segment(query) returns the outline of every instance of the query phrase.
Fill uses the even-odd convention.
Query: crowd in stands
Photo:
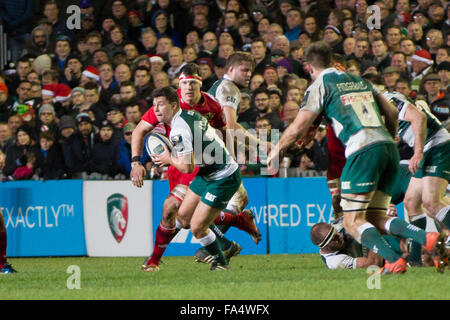
[[[188,62],[196,62],[202,70],[202,91],[207,91],[215,81],[224,75],[226,59],[235,51],[250,51],[257,63],[248,88],[243,88],[238,120],[244,126],[255,131],[277,129],[281,132],[293,121],[300,107],[303,96],[311,80],[302,63],[304,51],[312,41],[324,40],[334,49],[336,64],[351,74],[366,77],[388,90],[396,90],[430,111],[448,127],[450,102],[448,86],[450,79],[450,8],[445,1],[435,0],[335,0],[155,0],[44,0],[0,0],[0,16],[4,31],[8,38],[9,62],[0,69],[0,164],[2,180],[83,178],[88,179],[126,179],[130,172],[130,149],[131,133],[142,116],[152,105],[152,90],[166,86],[177,87],[180,70]],[[327,169],[327,125],[321,124],[312,142],[305,145],[299,143],[290,148],[281,162],[282,167],[321,171]],[[261,164],[241,164],[242,174],[258,176]],[[378,6],[380,12],[378,29],[373,27],[373,10],[367,10],[372,5]],[[66,9],[72,5],[78,6],[80,15]],[[79,26],[74,28],[79,17]]]

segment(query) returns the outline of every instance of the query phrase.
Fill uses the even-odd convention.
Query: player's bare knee
[[[163,208],[163,216],[169,217],[173,217],[176,216],[177,213],[180,206],[180,201],[171,196],[170,196],[165,200]]]
[[[181,228],[186,229],[190,227],[190,220],[187,215],[185,215],[181,212],[179,212],[176,218],[177,221]]]
[[[202,225],[198,224],[192,224],[190,228],[190,229],[192,233],[195,238],[200,239],[206,236],[207,235],[207,231]]]
[[[421,203],[421,199],[416,197],[409,196],[405,196],[403,203],[404,203],[404,206],[408,212],[415,212],[419,209],[420,211]]]
[[[436,214],[442,207],[439,200],[435,199],[424,199],[423,204],[424,208],[430,215],[435,216]]]

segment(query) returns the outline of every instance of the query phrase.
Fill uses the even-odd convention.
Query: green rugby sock
[[[214,257],[215,261],[222,264],[227,264],[226,260],[222,251],[220,244],[217,240],[216,236],[213,232],[209,232],[206,236],[200,239],[199,238],[200,243],[209,254]]]
[[[209,227],[210,230],[216,235],[217,239],[218,242],[220,243],[222,250],[227,250],[231,245],[231,241],[226,238],[223,233],[220,229],[219,226],[214,225],[216,224],[211,224]]]
[[[441,222],[443,223],[446,228],[450,229],[450,206],[447,206],[443,208],[436,214],[436,219]]]
[[[410,256],[409,257],[410,262],[421,263],[422,261],[421,255],[422,251],[422,246],[421,244],[414,241],[412,243]],[[421,215],[410,217],[411,224],[421,229],[425,230],[427,221],[426,214],[421,214]]]
[[[426,244],[426,234],[425,230],[421,229],[398,218],[391,218],[387,220],[385,226],[385,230],[391,234],[403,238],[410,238],[414,241],[422,245]]]
[[[382,237],[389,245],[394,251],[400,254],[404,254],[403,253],[400,246],[400,239],[397,237],[386,235],[382,235]]]
[[[221,232],[223,234],[224,234],[229,230],[230,226],[228,225],[220,225],[216,226]]]
[[[371,223],[366,223],[358,227],[357,234],[360,235],[360,243],[369,249],[378,254],[388,261],[392,263],[396,261],[401,258],[401,254],[395,252],[386,240],[382,237],[378,231]]]

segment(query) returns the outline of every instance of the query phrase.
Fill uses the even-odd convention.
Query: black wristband
[[[134,156],[136,157],[132,157],[131,162],[140,162],[140,156]]]

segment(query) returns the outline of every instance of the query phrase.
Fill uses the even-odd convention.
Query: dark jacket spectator
[[[72,177],[79,178],[80,173],[86,172],[90,173],[90,165],[93,150],[95,133],[92,124],[92,120],[84,114],[80,114],[82,115],[76,119],[78,131],[62,141],[62,148],[65,164],[68,170],[68,174]]]
[[[125,174],[128,178],[131,171],[131,156],[132,158],[131,149],[131,134],[135,127],[134,123],[127,123],[124,127],[123,131],[124,137],[119,146],[119,151],[118,164],[120,172]]]
[[[36,168],[36,174],[41,178],[45,180],[60,179],[65,176],[65,171],[64,160],[60,144],[55,140],[55,136],[51,132],[47,131],[42,133],[40,137],[40,147],[37,160],[39,164]]]
[[[39,152],[39,148],[36,144],[34,138],[33,132],[31,128],[25,125],[22,125],[17,129],[16,134],[16,144],[12,145],[7,151],[6,155],[5,166],[2,173],[6,176],[12,176],[16,170],[21,167],[26,166],[28,161],[27,156],[28,154],[33,153],[36,159]]]
[[[118,159],[119,155],[119,144],[116,143],[113,138],[114,127],[111,122],[105,120],[102,124],[100,131],[96,139],[92,152],[92,157],[89,164],[89,172],[98,173],[112,177],[119,173]]]

